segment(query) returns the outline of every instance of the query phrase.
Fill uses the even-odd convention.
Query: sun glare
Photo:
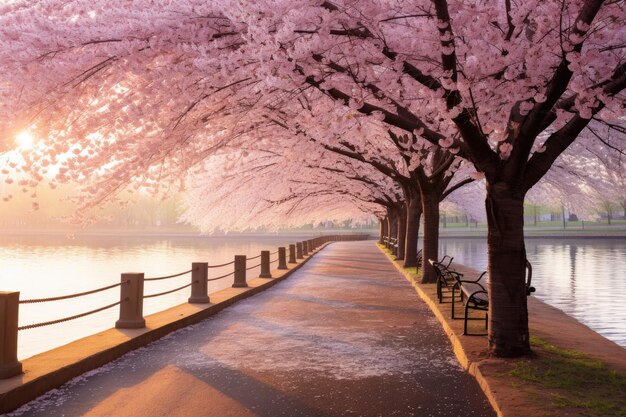
[[[34,142],[34,138],[31,133],[24,131],[18,134],[15,139],[19,147],[23,149],[28,149],[32,148]]]

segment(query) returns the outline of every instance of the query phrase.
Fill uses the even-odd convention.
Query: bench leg
[[[463,335],[467,335],[468,315],[469,302],[465,306],[464,326],[464,330]]]
[[[452,292],[452,301],[451,318],[454,319],[455,319],[455,287],[453,287]]]
[[[440,303],[442,303],[442,297],[443,299],[442,293],[441,282],[439,279],[437,282],[437,294],[439,302]]]
[[[469,315],[469,305],[470,300],[469,299],[466,305],[465,304],[464,326],[464,330],[463,335],[480,336],[484,336],[488,334],[486,333],[471,333],[473,334],[468,333],[468,321],[471,320],[482,320],[479,318],[470,318]],[[488,327],[488,313],[486,313],[485,322],[485,329],[489,328]],[[485,310],[478,309],[478,310],[483,311]]]

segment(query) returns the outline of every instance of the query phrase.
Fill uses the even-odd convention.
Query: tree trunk
[[[396,260],[404,260],[406,237],[407,213],[406,204],[404,204],[402,208],[398,211],[397,222],[397,243]]]
[[[383,244],[385,235],[385,228],[386,220],[384,219],[379,219],[379,239],[378,243],[381,244]]]
[[[523,227],[524,221],[523,202],[525,193],[512,191],[505,182],[487,186],[487,196],[486,205],[488,224],[488,232],[489,310],[488,337],[490,350],[500,357],[512,357],[525,355],[530,353],[525,273],[526,257]]]
[[[397,213],[394,209],[389,211],[388,220],[388,226],[389,236],[390,238],[398,236],[397,235]],[[393,253],[395,256],[395,250],[394,248]],[[388,247],[389,249],[389,244]]]
[[[423,272],[422,283],[431,283],[436,282],[437,277],[433,268],[428,261],[430,259],[438,260],[439,232],[439,204],[440,196],[433,192],[422,194],[422,202],[424,222],[423,242],[422,251],[423,257],[422,266]]]
[[[410,198],[407,202],[407,213],[406,236],[405,248],[404,267],[417,267],[417,248],[419,228],[419,224],[421,216],[421,202],[418,196]]]

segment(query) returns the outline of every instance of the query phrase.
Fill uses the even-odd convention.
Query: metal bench
[[[467,324],[469,320],[484,320],[481,318],[469,317],[469,310],[485,311],[485,328],[487,328],[488,318],[488,312],[489,304],[488,293],[486,289],[487,283],[487,271],[485,271],[475,280],[468,280],[458,279],[456,284],[452,287],[452,319],[458,319],[455,315],[455,292],[459,290],[460,299],[464,306],[464,335],[469,335],[467,331]],[[473,333],[472,335],[486,335],[486,333]]]
[[[384,243],[387,248],[392,248],[393,246],[393,242],[394,238],[386,237],[384,239]]]
[[[451,268],[451,264],[454,258],[448,255],[444,255],[440,261],[438,261],[440,265],[449,270],[454,270]]]
[[[439,261],[429,259],[429,263],[433,266],[437,277],[437,295],[439,303],[443,303],[445,299],[450,298],[452,293],[453,288],[462,277],[464,275],[451,268],[453,257],[446,255]]]
[[[485,329],[487,329],[488,321],[489,299],[487,289],[487,271],[485,271],[475,280],[466,280],[458,278],[456,283],[452,289],[452,319],[458,319],[455,315],[455,292],[459,290],[460,299],[464,306],[464,335],[485,335],[488,333],[468,333],[468,320],[484,320],[481,318],[473,317],[469,317],[469,310],[486,311],[484,319],[485,323]],[[526,260],[526,295],[528,296],[535,292],[535,288],[531,286],[532,276],[532,266],[528,260]]]

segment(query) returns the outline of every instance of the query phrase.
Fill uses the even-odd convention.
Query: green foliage
[[[548,393],[551,397],[551,405],[556,408],[572,408],[584,410],[592,416],[613,416],[626,417],[626,376],[607,368],[603,362],[584,353],[573,350],[559,348],[542,339],[533,337],[530,343],[538,354],[538,358],[526,361],[518,362],[510,373],[526,385],[536,385],[542,390],[549,389]]]

